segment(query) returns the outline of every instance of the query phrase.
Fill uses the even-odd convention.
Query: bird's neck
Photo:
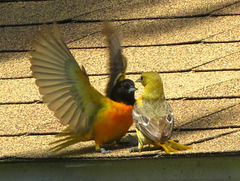
[[[123,96],[121,100],[118,100],[118,102],[122,102],[127,105],[132,105],[133,106],[135,102],[136,101],[134,97],[134,93],[132,94],[130,94],[126,96]]]
[[[163,86],[162,84],[150,83],[145,86],[144,91],[142,97],[143,100],[156,101],[161,101],[165,100],[164,89],[163,91]]]

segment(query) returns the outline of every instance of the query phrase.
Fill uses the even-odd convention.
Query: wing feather
[[[171,137],[174,123],[174,118],[172,109],[168,103],[166,101],[162,107],[152,109],[153,105],[148,105],[140,106],[139,102],[138,102],[134,104],[133,115],[133,120],[136,124],[136,126],[146,137],[155,142],[158,142],[163,143]],[[166,113],[162,113],[166,108]],[[148,107],[152,107],[149,110]],[[158,112],[158,114],[155,113]],[[160,116],[157,115],[162,115]]]
[[[73,128],[76,127],[77,127],[78,119],[78,117],[79,119],[82,112],[79,106],[79,105],[76,104],[74,113],[70,119],[69,118],[68,122]],[[64,120],[67,118],[63,119],[63,124],[66,124],[65,121],[67,122],[67,120]]]
[[[43,72],[33,71],[32,75],[33,75],[34,78],[39,79],[61,79],[65,78],[65,75],[63,74],[49,73]]]
[[[52,101],[48,104],[49,109],[53,111],[56,111],[57,110],[62,106],[66,105],[67,102],[71,100],[73,101],[73,99],[70,92],[68,92],[64,94]]]
[[[50,110],[54,111],[54,115],[60,120],[61,124],[69,126],[70,130],[80,133],[87,133],[91,128],[93,126],[94,116],[99,109],[103,106],[102,100],[103,96],[95,88],[91,86],[90,82],[84,67],[80,68],[73,56],[62,39],[58,28],[55,23],[51,32],[45,24],[43,28],[43,33],[37,33],[37,40],[33,44],[35,51],[30,52],[31,57],[30,61],[32,65],[31,68],[33,76],[36,80],[36,84],[39,88],[39,92],[43,95],[43,102],[47,104]]]
[[[68,88],[66,87],[70,88],[71,86],[68,82],[64,82],[59,84],[54,84],[46,86],[43,86],[39,87],[39,90],[40,94],[44,94],[42,95],[48,94],[52,92],[56,91],[62,88]]]
[[[67,82],[74,83],[69,81],[71,80],[63,79],[37,79],[35,82],[38,87],[42,86],[41,87],[47,86],[56,85],[63,83],[69,83]]]
[[[59,74],[59,72],[65,70],[63,69],[58,69],[57,67],[55,68],[50,67],[46,66],[42,66],[36,65],[37,66],[32,66],[31,69],[32,71],[37,72],[42,72],[55,74]]]
[[[66,112],[64,112],[64,113],[61,117],[61,123],[66,125],[67,124],[70,122],[73,117],[73,116],[75,112],[77,113],[78,111],[76,110],[77,106],[76,102],[73,102]]]
[[[47,54],[36,51],[30,51],[29,54],[35,58],[31,58],[36,60],[35,61],[41,62],[42,60],[46,61],[50,63],[54,63],[62,66],[64,62],[60,61],[62,60],[57,58],[50,56],[52,55],[47,55]]]
[[[36,66],[41,66],[45,67],[52,68],[56,69],[61,70],[63,71],[64,69],[64,65],[63,65],[60,63],[58,64],[54,62],[48,62],[41,59],[34,59],[30,58],[30,62]]]
[[[53,44],[49,43],[50,44],[46,43],[45,45],[39,43],[43,43],[43,41],[38,41],[40,42],[35,42],[33,45],[34,49],[36,49],[37,48],[39,53],[45,54],[54,58],[57,60],[61,61],[62,62],[63,62],[62,58],[64,57],[65,59],[66,57],[61,51],[60,53],[59,47],[54,47],[50,46]]]
[[[122,55],[122,49],[120,40],[118,35],[116,31],[113,26],[109,23],[108,22],[104,22],[103,25],[103,33],[106,37],[109,49],[109,53],[110,59],[109,63],[110,73],[110,77],[109,81],[107,85],[106,94],[107,97],[110,97],[113,87],[115,86],[117,82],[125,79],[125,75],[127,66],[127,62],[126,58]]]

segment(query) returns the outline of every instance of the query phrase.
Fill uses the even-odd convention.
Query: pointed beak
[[[128,94],[137,90],[138,90],[138,89],[134,87],[130,87],[132,88],[128,89]]]
[[[140,78],[135,81],[137,82],[142,82],[141,76]]]

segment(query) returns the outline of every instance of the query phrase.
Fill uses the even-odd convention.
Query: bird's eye
[[[126,88],[130,87],[129,86],[129,85],[125,83],[125,84],[122,85]]]
[[[142,75],[141,77],[140,77],[142,81],[143,79]]]

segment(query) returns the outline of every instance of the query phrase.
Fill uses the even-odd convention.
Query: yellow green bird
[[[166,101],[163,88],[163,83],[161,78],[159,74],[155,72],[148,72],[140,74],[142,75],[136,82],[141,82],[144,87],[144,91],[142,95],[136,102],[133,109],[133,121],[135,122],[138,139],[138,147],[131,150],[132,151],[137,151],[135,150],[142,151],[143,145],[147,144],[151,147],[162,147],[166,153],[177,152],[175,151],[191,149],[191,147],[184,145],[178,143],[170,139],[173,130],[174,124],[174,118],[173,111],[169,103]]]

